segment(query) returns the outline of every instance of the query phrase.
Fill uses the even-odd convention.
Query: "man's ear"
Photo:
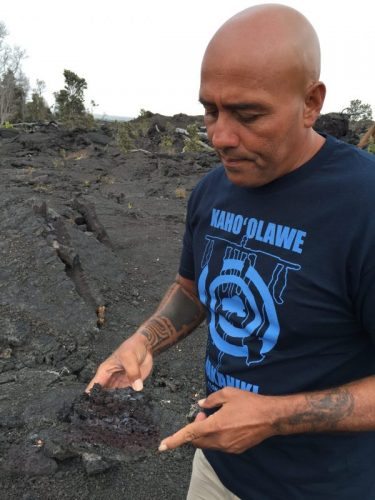
[[[305,97],[304,114],[304,126],[308,128],[312,127],[319,116],[321,109],[323,105],[326,93],[326,88],[324,83],[320,82],[315,82],[308,87]]]

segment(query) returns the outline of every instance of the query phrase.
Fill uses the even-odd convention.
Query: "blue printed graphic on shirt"
[[[282,307],[288,282],[288,276],[291,271],[299,271],[302,267],[294,262],[283,259],[274,254],[251,247],[251,239],[257,232],[249,233],[247,219],[245,219],[247,224],[240,243],[215,235],[206,235],[206,243],[201,264],[201,269],[198,280],[198,288],[200,299],[206,306],[209,312],[208,328],[211,340],[218,351],[215,382],[211,381],[218,387],[227,385],[227,379],[221,381],[220,365],[223,356],[239,358],[248,366],[260,364],[277,343],[280,331],[278,316],[278,307]],[[289,245],[289,249],[297,248],[298,253],[302,252],[302,238],[297,239],[298,231],[292,228],[288,228],[291,238],[284,238],[285,245]],[[218,211],[214,209],[212,220],[217,224],[211,224],[218,230]],[[219,228],[227,232],[237,226],[227,224]],[[286,234],[285,226],[280,229],[275,229],[275,233]],[[208,370],[206,366],[208,380],[214,369]],[[215,270],[211,273],[211,262],[215,262]],[[253,228],[255,219],[250,219]],[[262,237],[258,229],[258,240]],[[231,220],[239,220],[238,215]],[[252,392],[258,392],[253,387]],[[219,262],[219,271],[216,267]],[[271,244],[269,237],[267,242]],[[235,381],[234,386],[238,386]]]

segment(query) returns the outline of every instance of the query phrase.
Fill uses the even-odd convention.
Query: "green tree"
[[[9,122],[14,123],[24,120],[25,114],[26,97],[28,92],[29,86],[28,80],[22,72],[20,72],[17,77],[12,70],[9,69],[0,79],[0,123]]]
[[[48,105],[43,96],[43,93],[45,89],[45,82],[41,80],[37,80],[36,87],[32,90],[31,101],[26,103],[26,121],[42,121],[47,120],[51,118],[52,114]]]
[[[368,120],[372,120],[372,109],[370,104],[362,103],[362,101],[358,99],[354,99],[356,100],[351,100],[349,106],[342,111],[349,114],[352,121],[357,121],[366,119]]]
[[[26,97],[28,90],[28,81],[21,69],[21,63],[25,56],[25,52],[16,46],[12,47],[5,42],[8,35],[5,24],[0,21],[0,125],[8,121],[23,119]]]
[[[56,104],[56,113],[58,118],[65,122],[75,123],[86,116],[84,101],[84,92],[87,88],[87,84],[85,79],[80,77],[72,71],[65,69],[63,73],[65,80],[65,84],[64,88],[58,92],[54,93]]]
[[[16,79],[16,83],[14,87],[13,112],[11,119],[13,123],[17,122],[21,122],[25,120],[26,105],[26,101],[27,95],[29,91],[29,81],[27,77],[26,77],[21,71]]]
[[[153,115],[154,114],[150,111],[146,110],[142,108],[140,111],[139,116],[141,118],[151,118]]]

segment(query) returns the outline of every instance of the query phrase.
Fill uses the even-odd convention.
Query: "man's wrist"
[[[147,325],[151,318],[147,319],[144,323],[140,325],[133,335],[134,339],[138,342],[140,342],[144,345],[147,350],[154,354],[152,342],[150,336],[146,334],[148,330]]]
[[[153,315],[138,328],[137,333],[142,339],[147,349],[153,354],[158,354],[167,348],[173,342],[175,335],[175,331],[172,324],[168,318],[156,315]]]

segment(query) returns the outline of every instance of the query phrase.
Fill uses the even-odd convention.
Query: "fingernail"
[[[202,399],[201,398],[198,402],[199,407],[200,406],[204,405],[204,404],[206,400],[206,398]]]
[[[168,449],[166,444],[162,442],[159,446],[158,450],[161,452],[166,451]]]
[[[143,383],[141,379],[136,379],[132,385],[132,388],[136,391],[141,391],[143,388]]]

